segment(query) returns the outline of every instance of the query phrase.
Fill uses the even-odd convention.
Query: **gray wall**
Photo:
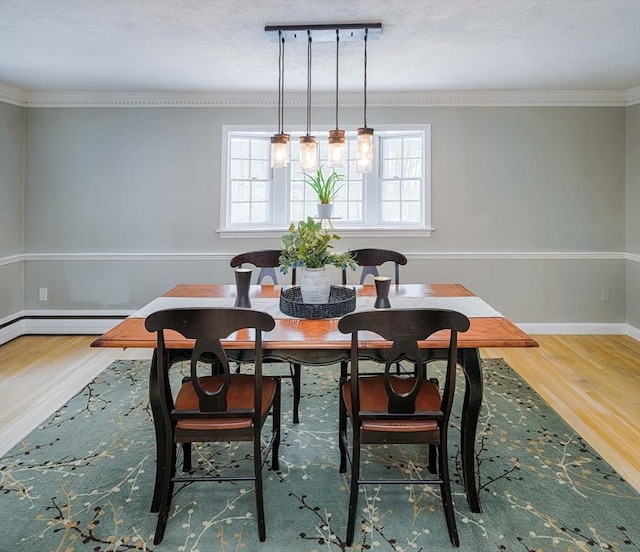
[[[24,108],[0,102],[0,259],[9,259],[24,252],[24,144],[25,112]],[[19,260],[15,262],[3,262],[0,266],[0,319],[23,310],[23,278],[24,262]]]
[[[410,262],[401,275],[405,282],[462,282],[517,322],[624,322],[627,318],[628,273],[639,265],[619,259],[600,259],[597,252],[624,252],[632,228],[625,226],[625,206],[632,198],[626,155],[626,109],[603,107],[370,108],[369,124],[432,123],[433,234],[431,238],[375,239],[375,246],[399,249],[409,254]],[[26,115],[26,254],[52,256],[25,262],[25,309],[135,309],[178,282],[231,282],[227,258],[242,250],[279,246],[278,238],[222,239],[218,236],[221,137],[224,124],[273,124],[274,109],[253,108],[29,108]],[[135,259],[65,258],[59,254],[106,254],[139,254]],[[144,260],[146,254],[207,254],[203,260],[173,258]],[[341,124],[359,125],[361,109],[341,109]],[[332,109],[313,109],[314,123],[332,124]],[[304,109],[287,109],[287,124],[304,124]],[[340,245],[347,249],[371,244],[371,240],[345,238]],[[49,302],[38,302],[38,287],[49,287]],[[526,259],[526,253],[548,253],[549,259]],[[611,289],[611,302],[601,302],[601,289]],[[523,257],[481,255],[490,253],[525,253]]]
[[[626,251],[640,257],[640,104],[627,108],[627,178],[626,207]],[[640,329],[640,263],[629,260],[627,264],[627,323]]]

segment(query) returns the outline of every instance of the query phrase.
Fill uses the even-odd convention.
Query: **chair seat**
[[[388,398],[385,386],[385,378],[383,374],[367,377],[360,377],[359,384],[360,410],[369,412],[382,413],[388,412]],[[362,430],[367,431],[400,432],[416,432],[435,431],[439,428],[436,420],[370,420],[362,419]],[[441,407],[441,398],[437,385],[427,380],[423,380],[421,388],[416,399],[416,412],[438,412]],[[411,391],[416,379],[412,377],[390,376],[391,384],[396,391],[403,394]],[[349,379],[342,383],[342,394],[346,408],[351,417],[352,411],[351,394],[350,390],[351,380]]]
[[[227,396],[227,410],[251,410],[254,405],[255,388],[254,375],[231,375],[230,387]],[[235,418],[229,417],[227,418],[190,419],[179,419],[176,428],[184,430],[232,430],[252,427],[252,418],[242,417]],[[175,412],[179,417],[180,411],[199,411],[199,398],[191,381],[187,381],[182,386],[177,395],[175,402]],[[271,377],[262,377],[262,400],[261,417],[266,416],[275,397],[277,386],[276,380]],[[204,390],[213,393],[221,388],[223,380],[222,375],[200,377],[200,382]]]

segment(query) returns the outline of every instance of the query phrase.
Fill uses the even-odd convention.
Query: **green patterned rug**
[[[0,550],[25,552],[158,550],[187,551],[344,551],[349,479],[338,473],[336,369],[304,369],[300,425],[291,424],[291,384],[283,381],[283,439],[279,472],[264,471],[267,542],[258,542],[253,492],[249,484],[194,484],[177,488],[164,540],[158,547],[152,543],[157,515],[149,513],[155,466],[154,432],[147,397],[148,362],[118,360],[1,460]],[[450,451],[456,516],[462,551],[639,551],[640,495],[621,479],[532,389],[499,358],[484,361],[486,389],[477,449],[483,514],[471,514],[462,492],[458,447],[459,417],[452,418]],[[452,551],[437,487],[369,486],[361,491],[353,550],[394,551]],[[364,457],[366,474],[400,472],[406,477],[426,469],[426,458],[413,447],[370,448]],[[208,445],[197,449],[193,457],[206,469],[211,454],[224,468],[249,463],[250,444]],[[457,392],[455,412],[460,413],[462,392]]]

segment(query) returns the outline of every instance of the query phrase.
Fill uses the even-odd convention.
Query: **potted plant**
[[[356,264],[349,251],[341,253],[332,253],[332,241],[341,239],[339,235],[323,229],[320,221],[316,222],[309,216],[306,221],[300,221],[296,224],[292,223],[288,229],[289,233],[282,236],[282,247],[279,259],[281,273],[287,273],[290,268],[303,268],[300,288],[303,300],[307,303],[327,303],[330,291],[330,284],[326,271],[326,266],[331,265],[341,268],[348,267],[355,271]]]
[[[333,207],[332,203],[341,188],[340,182],[345,177],[333,171],[329,176],[325,177],[321,167],[313,174],[303,173],[304,177],[304,182],[310,186],[316,193],[319,201],[317,214],[319,219],[330,219]]]

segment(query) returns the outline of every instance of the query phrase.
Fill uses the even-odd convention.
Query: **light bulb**
[[[314,136],[307,135],[300,137],[300,169],[303,171],[312,171],[317,170],[318,164],[317,142]]]

